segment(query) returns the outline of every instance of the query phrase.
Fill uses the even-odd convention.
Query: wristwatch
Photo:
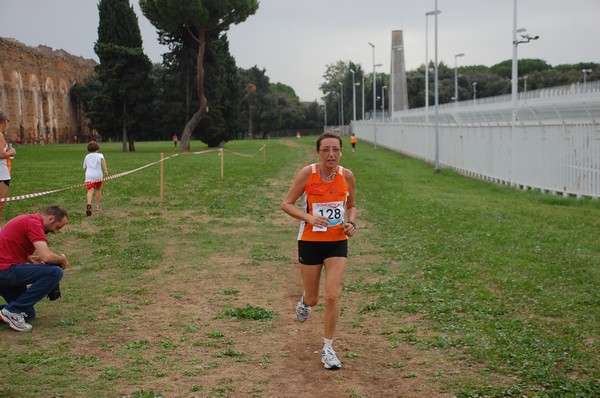
[[[355,222],[351,221],[348,221],[346,222],[350,224],[356,229],[357,226]]]

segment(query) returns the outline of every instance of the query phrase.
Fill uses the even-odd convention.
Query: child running
[[[87,146],[88,152],[84,160],[83,165],[85,172],[85,180],[87,191],[87,195],[86,216],[92,216],[92,204],[93,192],[95,191],[96,195],[95,196],[96,210],[100,210],[100,205],[102,193],[101,191],[102,183],[102,178],[108,176],[107,165],[103,155],[98,152],[100,148],[99,144],[94,141],[90,141]]]

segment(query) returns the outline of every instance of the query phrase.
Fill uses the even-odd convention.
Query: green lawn
[[[345,152],[342,163],[356,174],[359,234],[357,238],[375,248],[368,253],[351,251],[351,256],[372,255],[369,277],[348,275],[343,294],[360,296],[361,321],[384,318],[387,325],[380,332],[392,349],[405,345],[439,353],[456,367],[439,376],[440,383],[456,397],[600,397],[600,201],[552,196],[531,191],[527,192],[466,178],[446,169],[436,175],[431,165],[359,142],[356,153]],[[126,395],[117,386],[136,386],[139,379],[165,377],[156,363],[176,367],[164,353],[181,345],[195,327],[190,321],[179,339],[163,341],[151,358],[130,357],[152,347],[152,343],[140,337],[122,346],[110,341],[116,323],[136,323],[136,314],[155,303],[145,295],[161,283],[156,270],[165,278],[183,278],[177,266],[163,266],[167,263],[188,263],[191,251],[214,257],[239,256],[244,267],[260,267],[263,262],[287,262],[280,246],[295,239],[295,231],[279,224],[281,201],[297,170],[313,158],[315,137],[302,137],[301,144],[295,139],[229,142],[225,145],[224,175],[221,179],[221,157],[216,153],[178,155],[164,161],[164,202],[160,203],[159,164],[106,182],[102,213],[85,218],[85,189],[81,187],[5,204],[4,219],[59,203],[70,211],[70,224],[59,235],[50,237],[50,247],[67,254],[72,265],[64,283],[65,296],[55,303],[41,302],[33,333],[23,335],[2,327],[0,365],[3,370],[0,397],[46,396],[63,397]],[[11,196],[71,187],[82,183],[85,145],[20,146],[13,165]],[[173,154],[171,142],[137,143],[137,153],[121,153],[121,143],[100,144],[111,174],[133,170]],[[212,362],[203,363],[203,372],[218,376],[221,358],[243,362],[244,350],[222,343]],[[223,316],[267,314],[265,323],[278,316],[259,302],[222,312]],[[208,396],[236,396],[233,385],[222,382],[221,387],[192,386],[189,391]],[[219,303],[234,301],[240,287],[233,286],[202,298]],[[71,342],[82,339],[99,352],[72,351]],[[116,350],[116,359],[131,361],[127,367],[104,362],[104,355]],[[227,332],[208,330],[200,346],[222,338]],[[170,299],[190,297],[189,290],[168,291]],[[144,392],[142,383],[135,397],[154,397],[155,392]],[[202,271],[207,279],[211,277],[210,261]],[[208,150],[201,143],[193,142],[194,151]],[[455,369],[470,369],[459,377],[452,376]],[[249,258],[245,259],[237,246],[248,248]],[[405,324],[406,317],[419,319],[419,323]],[[285,287],[274,285],[268,288],[274,292]],[[43,313],[56,315],[59,320],[46,318]],[[266,143],[266,158],[259,150]],[[240,285],[248,281],[237,275]]]
[[[363,155],[351,158],[349,165],[355,172],[359,187],[360,202],[367,219],[375,224],[375,233],[369,236],[385,248],[387,257],[403,264],[384,283],[358,284],[355,288],[371,292],[373,302],[364,310],[384,313],[387,317],[399,312],[416,312],[431,320],[431,336],[417,343],[427,346],[458,348],[467,362],[485,365],[486,369],[516,378],[515,384],[504,387],[481,387],[481,380],[472,380],[472,386],[464,385],[460,397],[492,396],[497,397],[545,396],[560,397],[600,396],[600,367],[598,341],[600,322],[600,203],[596,200],[581,200],[544,195],[538,192],[524,192],[465,178],[447,170],[436,176],[431,166],[384,151],[374,151],[369,148]]]

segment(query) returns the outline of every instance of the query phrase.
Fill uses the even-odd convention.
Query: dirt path
[[[246,241],[244,247],[234,247],[228,255],[216,254],[208,262],[208,267],[189,283],[203,293],[199,299],[184,304],[180,311],[196,308],[207,330],[220,331],[233,343],[228,349],[243,353],[243,357],[226,360],[201,360],[202,364],[218,363],[218,367],[211,369],[203,367],[198,382],[203,387],[199,396],[314,397],[450,397],[436,381],[435,373],[445,368],[444,360],[434,352],[418,350],[410,344],[392,339],[389,335],[397,336],[397,330],[410,324],[415,319],[399,319],[379,318],[360,314],[360,308],[366,304],[362,293],[343,292],[342,312],[334,345],[344,365],[340,371],[326,371],[320,361],[320,350],[322,346],[322,306],[318,306],[305,324],[296,321],[294,309],[302,290],[296,255],[296,234],[299,223],[280,211],[275,211],[272,222],[274,230],[266,236],[252,233],[265,227],[249,220],[241,220],[239,225],[232,225],[220,230],[219,235]],[[352,240],[346,282],[357,280],[384,280],[385,278],[371,271],[372,265],[384,263],[380,248],[370,246],[360,235],[369,233],[370,225],[361,221],[362,228],[357,237]],[[275,312],[280,315],[272,322],[225,320],[219,318],[219,312],[228,306],[241,307],[246,305],[258,306]],[[290,181],[270,181],[269,185],[278,187],[284,192]],[[173,385],[174,391],[179,396],[185,396],[186,392]],[[214,356],[207,341],[204,354]],[[272,196],[273,205],[278,205],[282,197]],[[222,292],[235,290],[236,294],[230,297]],[[181,291],[174,280],[168,284]],[[217,351],[222,352],[224,348],[218,344]]]
[[[122,396],[140,391],[153,391],[169,397],[451,397],[437,376],[453,368],[436,350],[419,350],[400,338],[399,330],[420,320],[402,314],[379,317],[359,312],[369,301],[368,294],[359,291],[345,290],[341,297],[342,311],[334,346],[344,366],[340,371],[327,371],[319,360],[322,343],[322,306],[318,305],[307,322],[301,324],[296,320],[294,309],[302,290],[296,255],[297,222],[277,209],[289,181],[269,181],[274,208],[273,219],[264,221],[249,219],[223,220],[209,219],[183,213],[175,215],[174,225],[178,225],[162,243],[164,258],[156,268],[149,271],[131,288],[132,294],[110,298],[114,305],[105,307],[96,318],[105,320],[115,317],[114,328],[99,331],[94,321],[80,326],[82,338],[72,342],[75,353],[99,358],[99,366],[79,369],[77,377],[91,383],[111,372],[123,372],[127,377],[116,378],[110,387]],[[381,248],[372,246],[363,237],[373,229],[359,214],[361,228],[350,244],[349,264],[345,281],[384,281],[389,277],[372,271],[374,266],[394,268],[403,264],[387,264]],[[226,310],[248,306],[264,308],[277,314],[276,319],[263,321],[232,319],[224,315]],[[208,254],[212,244],[228,247],[227,253]],[[124,309],[117,318],[114,314],[115,307]]]

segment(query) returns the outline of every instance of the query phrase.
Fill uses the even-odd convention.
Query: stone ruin
[[[0,109],[7,113],[10,123],[5,134],[7,141],[27,143],[60,143],[73,142],[75,135],[79,142],[86,142],[93,134],[89,127],[89,121],[83,111],[82,107],[71,98],[70,89],[77,83],[83,83],[87,78],[95,73],[94,69],[97,64],[94,60],[74,56],[62,50],[54,50],[48,46],[29,47],[14,39],[0,37]]]

